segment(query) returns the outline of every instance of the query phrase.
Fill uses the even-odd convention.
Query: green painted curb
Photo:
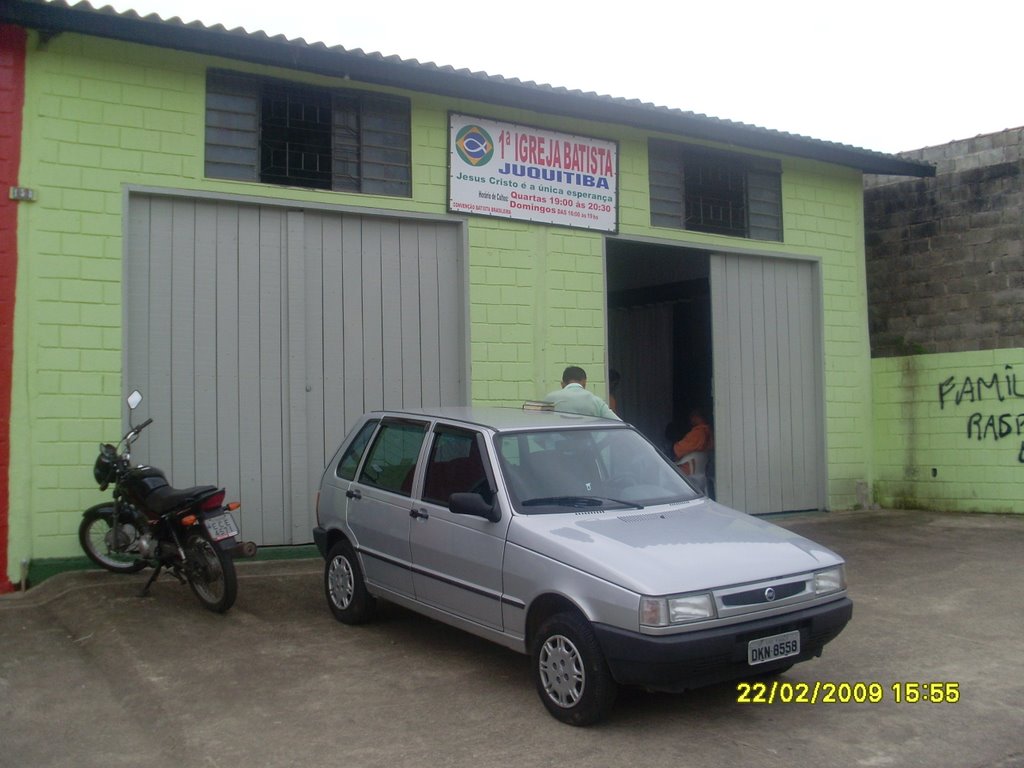
[[[97,567],[85,556],[68,558],[49,558],[30,561],[28,573],[28,587],[37,586],[47,579],[59,573],[71,571],[89,570]],[[270,561],[317,558],[321,555],[314,544],[294,546],[267,546],[259,549],[252,561]]]

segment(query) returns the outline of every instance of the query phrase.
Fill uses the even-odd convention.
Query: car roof
[[[614,420],[562,412],[525,410],[521,408],[488,406],[444,406],[431,408],[385,409],[370,412],[366,415],[441,419],[452,422],[460,422],[470,426],[483,427],[498,432],[540,429],[558,429],[593,426],[612,427],[626,427],[625,423]]]

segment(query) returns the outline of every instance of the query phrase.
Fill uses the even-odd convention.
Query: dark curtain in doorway
[[[663,447],[665,427],[673,416],[673,302],[611,309],[609,319],[610,367],[615,369],[622,375],[617,395],[619,416],[634,425],[659,447]]]

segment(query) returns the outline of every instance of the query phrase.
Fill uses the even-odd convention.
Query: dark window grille
[[[261,101],[261,156],[260,179],[264,183],[286,184],[330,190],[332,181],[332,106],[329,92],[274,85],[264,85]]]
[[[334,143],[333,168],[334,188],[339,190],[360,191],[360,113],[358,99],[348,98],[339,95],[335,98],[333,135]]]
[[[782,241],[781,166],[777,161],[698,148],[671,142],[652,140],[649,144],[649,166],[651,221],[652,225],[738,237]]]
[[[742,237],[748,236],[746,172],[728,167],[696,162],[687,162],[684,167],[684,221],[686,229]]]

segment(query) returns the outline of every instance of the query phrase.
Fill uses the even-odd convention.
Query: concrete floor
[[[387,607],[376,624],[353,628],[334,622],[323,600],[320,560],[241,563],[238,604],[225,616],[210,614],[173,580],[159,580],[148,599],[136,596],[147,575],[119,576],[96,571],[61,574],[22,594],[0,598],[0,766],[283,766],[341,764],[351,766],[623,766],[821,766],[1024,767],[1024,516],[959,515],[895,511],[871,511],[793,516],[773,521],[833,548],[846,558],[855,619],[819,659],[795,666],[780,683],[879,683],[885,695],[880,703],[739,704],[734,684],[673,695],[623,690],[609,721],[587,730],[561,725],[547,714],[533,689],[526,658],[396,607]],[[895,703],[893,683],[958,682],[957,703]]]

